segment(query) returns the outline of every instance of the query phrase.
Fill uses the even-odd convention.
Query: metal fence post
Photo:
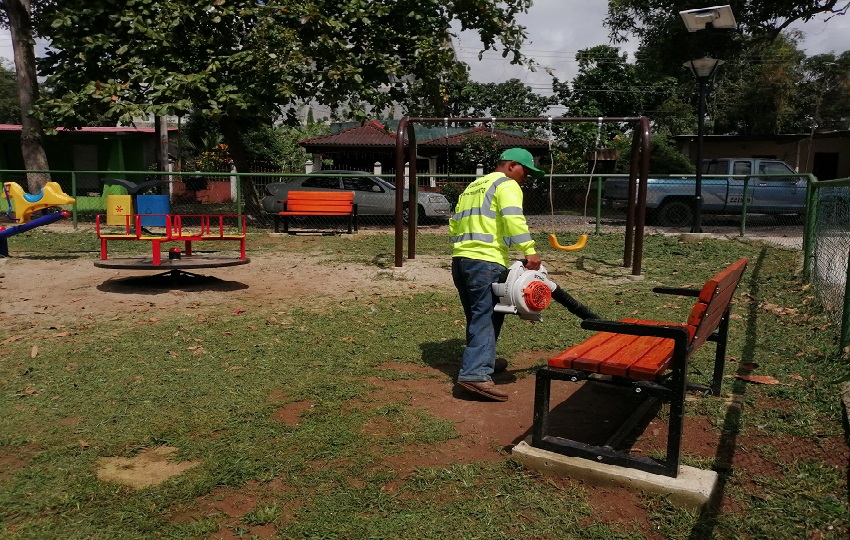
[[[603,184],[603,178],[600,176],[597,182],[596,197],[596,211],[595,230],[595,234],[598,235],[601,233],[601,220],[602,206]],[[593,178],[591,175],[590,181],[592,182]]]
[[[71,193],[75,200],[75,202],[72,208],[72,225],[75,230],[77,227],[78,219],[76,199],[77,199],[76,173],[72,171],[71,174]]]
[[[845,279],[844,299],[843,306],[841,329],[840,346],[840,352],[843,352],[846,347],[850,344],[850,250],[848,250],[848,261]]]
[[[241,215],[244,213],[243,202],[243,178],[242,174],[237,174],[237,178],[236,203],[237,214]]]
[[[806,199],[806,203],[805,220],[803,234],[803,279],[805,283],[811,282],[812,266],[812,258],[814,249],[815,229],[818,217],[817,192],[816,185],[817,181],[811,173],[808,177]]]
[[[742,210],[740,227],[739,236],[745,236],[746,230],[746,224],[748,201],[748,196],[749,182],[752,176],[748,176],[744,178],[743,192],[742,195]]]

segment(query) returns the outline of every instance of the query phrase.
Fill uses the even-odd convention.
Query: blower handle
[[[561,288],[562,287],[558,287],[552,291],[552,299],[558,302],[568,309],[570,312],[583,320],[592,319],[601,319],[601,317],[596,314]]]

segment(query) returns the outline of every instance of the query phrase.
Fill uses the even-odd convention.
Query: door
[[[727,193],[727,186],[729,170],[729,159],[713,159],[708,161],[703,162],[701,185],[702,209],[706,212],[722,212],[727,204],[728,191]]]
[[[793,176],[784,176],[796,174],[788,165],[781,161],[759,161],[757,175],[780,175],[776,176],[755,177],[751,180],[752,200],[751,210],[755,212],[770,213],[802,213],[805,207],[805,199],[807,183],[803,177]]]
[[[834,152],[814,152],[812,174],[819,180],[828,180],[838,178],[838,153]]]
[[[743,205],[744,197],[744,189],[746,186],[748,210],[752,202],[752,193],[753,185],[751,176],[752,172],[752,160],[746,159],[733,161],[731,172],[733,176],[728,179],[728,187],[726,197],[726,211],[740,211]]]

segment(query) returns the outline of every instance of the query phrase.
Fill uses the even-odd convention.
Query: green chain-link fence
[[[850,295],[847,290],[848,256],[850,249],[850,178],[826,181],[819,181],[812,179],[810,183],[809,202],[810,211],[807,216],[806,231],[806,245],[804,249],[804,277],[812,286],[818,298],[826,311],[841,330],[840,347],[846,347],[850,342]]]

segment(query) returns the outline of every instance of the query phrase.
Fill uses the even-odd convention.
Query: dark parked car
[[[358,216],[395,216],[395,187],[386,180],[368,173],[360,171],[326,170],[283,182],[269,184],[265,187],[269,195],[262,199],[263,209],[274,213],[283,210],[283,204],[279,201],[286,199],[286,195],[290,190],[313,191],[354,191],[354,201],[357,205]],[[451,205],[444,195],[436,193],[417,191],[419,221],[425,218],[437,218],[448,219],[452,213]],[[405,189],[404,197],[405,203],[403,214],[404,223],[408,221],[409,208],[407,203],[408,195]]]

